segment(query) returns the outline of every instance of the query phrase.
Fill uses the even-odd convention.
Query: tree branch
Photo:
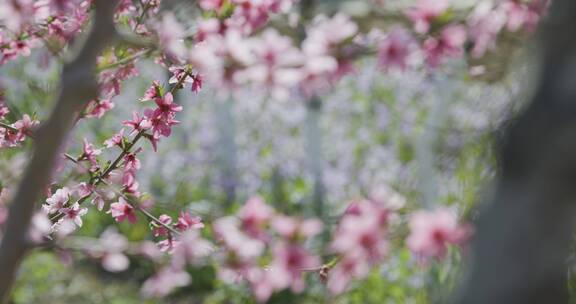
[[[28,249],[26,238],[28,229],[36,202],[39,198],[45,186],[49,184],[59,150],[65,138],[71,130],[76,113],[88,102],[97,97],[98,87],[95,73],[97,56],[107,47],[111,44],[116,35],[113,20],[113,13],[118,0],[96,0],[92,27],[84,45],[79,52],[75,59],[65,65],[62,72],[61,89],[57,102],[48,120],[37,132],[33,155],[28,165],[10,206],[9,215],[4,236],[0,245],[0,302],[5,303],[8,299],[9,293],[15,279],[16,272],[24,255]]]

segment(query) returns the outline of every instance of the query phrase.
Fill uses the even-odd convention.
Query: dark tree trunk
[[[480,214],[477,224],[477,232],[473,241],[469,269],[463,285],[455,298],[455,303],[461,304],[568,303],[567,280],[567,263],[576,221],[576,0],[554,0],[539,33],[539,57],[541,65],[532,102],[507,129],[498,152],[501,168],[492,200]]]

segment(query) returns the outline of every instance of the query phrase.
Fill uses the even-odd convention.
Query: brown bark
[[[103,49],[110,45],[115,37],[115,31],[113,21],[113,13],[118,0],[96,0],[92,26],[85,43],[75,58],[64,66],[61,76],[61,90],[55,106],[49,118],[36,133],[34,149],[31,159],[10,205],[9,214],[0,248],[0,303],[7,302],[20,263],[29,248],[26,236],[33,212],[43,190],[49,183],[61,147],[66,137],[72,128],[76,113],[88,102],[97,97],[97,81],[95,73],[96,59]]]

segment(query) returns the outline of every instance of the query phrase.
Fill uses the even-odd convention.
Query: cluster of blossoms
[[[386,35],[378,34],[380,43],[378,52],[379,62],[384,69],[397,68],[402,70],[406,68],[410,62],[420,62],[411,58],[423,58],[429,67],[437,67],[450,58],[459,58],[464,54],[466,43],[470,42],[473,46],[471,54],[475,57],[482,57],[487,50],[495,46],[498,36],[504,29],[513,32],[521,29],[531,32],[544,13],[547,6],[548,1],[537,0],[525,1],[514,0],[500,1],[496,4],[491,1],[481,1],[475,8],[467,20],[458,23],[452,22],[446,23],[444,16],[450,13],[450,4],[448,0],[419,0],[416,5],[408,10],[406,14],[413,23],[415,35],[411,35],[409,31],[400,27],[396,27]]]
[[[27,137],[31,136],[35,129],[39,123],[37,120],[31,118],[28,114],[24,114],[20,120],[18,120],[11,124],[7,124],[3,123],[0,127],[0,148],[12,147],[16,147],[26,140]],[[4,92],[0,91],[0,123],[5,120],[10,111],[3,99],[3,93]]]
[[[215,236],[220,242],[222,249],[218,254],[221,265],[218,273],[221,280],[228,283],[248,282],[256,298],[262,302],[266,301],[274,291],[290,288],[294,293],[300,293],[304,290],[305,284],[302,274],[307,270],[320,267],[320,259],[304,247],[305,242],[322,231],[322,223],[314,219],[299,219],[278,214],[258,196],[247,201],[245,205],[239,210],[236,217],[231,216],[218,219],[213,225]],[[268,254],[272,256],[272,261],[264,266],[261,259]]]
[[[0,2],[0,18],[4,23],[6,27],[0,31],[0,65],[21,56],[30,56],[31,49],[44,45],[51,51],[56,53],[76,34],[80,31],[88,19],[91,0],[71,0],[67,1],[55,0],[32,1],[28,0],[13,0]]]
[[[389,231],[391,224],[399,216],[395,213],[403,204],[403,197],[392,191],[387,191],[384,195],[374,196],[369,200],[354,201],[350,204],[334,232],[329,250],[333,259],[325,264],[319,255],[308,248],[325,227],[318,219],[303,219],[284,215],[277,212],[259,197],[250,198],[235,215],[216,219],[212,224],[214,244],[199,236],[196,230],[205,226],[198,219],[182,213],[175,225],[167,214],[160,217],[164,224],[185,233],[181,235],[175,235],[165,226],[153,225],[154,235],[166,239],[160,242],[161,250],[171,254],[170,263],[143,285],[143,293],[148,296],[164,296],[175,288],[190,284],[190,277],[184,270],[184,265],[197,265],[205,263],[209,255],[218,265],[218,278],[228,284],[246,283],[251,289],[255,298],[260,302],[266,302],[274,292],[290,289],[294,293],[302,293],[306,286],[304,277],[306,273],[317,273],[321,281],[326,283],[330,293],[341,294],[353,279],[364,279],[373,268],[383,263],[390,250]],[[471,235],[468,226],[459,224],[455,213],[444,209],[434,211],[417,211],[410,220],[410,234],[406,241],[416,258],[443,258],[447,245],[461,245]]]
[[[465,52],[466,42],[473,44],[472,55],[481,57],[495,43],[499,33],[504,29],[515,31],[522,29],[531,31],[544,12],[547,2],[535,0],[528,2],[513,0],[503,1],[496,5],[486,2],[479,3],[469,18],[461,22],[446,22],[444,16],[451,12],[448,0],[436,1],[422,0],[405,12],[414,25],[413,31],[398,25],[392,27],[388,34],[375,30],[365,35],[358,31],[358,26],[347,16],[340,14],[331,17],[319,16],[307,25],[305,38],[298,42],[271,29],[252,35],[241,27],[214,18],[201,20],[196,33],[197,44],[186,54],[181,50],[182,60],[189,62],[203,73],[214,86],[234,88],[251,83],[267,89],[275,98],[286,99],[291,89],[298,88],[306,97],[323,91],[342,76],[354,71],[353,59],[377,49],[380,66],[385,70],[420,66],[423,61],[429,69],[438,67],[451,58],[460,58]],[[222,2],[206,1],[204,8],[218,10]]]
[[[298,0],[230,0],[231,4],[234,5],[234,9],[230,16],[217,25],[218,28],[226,28],[233,27],[240,30],[243,34],[249,34],[262,27],[268,22],[271,14],[283,13],[287,13]],[[199,3],[200,8],[206,11],[215,11],[219,13],[224,9],[227,1],[221,0],[201,0]],[[216,19],[211,20],[216,21]]]

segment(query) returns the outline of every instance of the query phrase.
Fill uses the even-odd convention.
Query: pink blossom
[[[470,234],[470,228],[464,225],[459,224],[455,213],[446,208],[433,211],[418,211],[413,214],[410,219],[410,234],[406,241],[407,245],[413,253],[421,257],[433,257],[442,258],[445,254],[447,245],[452,244],[461,244],[465,242]]]
[[[80,208],[79,204],[75,202],[72,206],[68,207],[61,208],[60,211],[64,214],[64,218],[61,220],[66,220],[74,222],[75,226],[81,227],[83,223],[81,217],[87,213],[88,209],[86,208]]]
[[[101,262],[102,266],[106,271],[113,272],[120,272],[126,270],[129,266],[130,262],[128,258],[124,253],[128,248],[129,244],[127,238],[112,228],[108,228],[100,237],[99,242],[103,252],[101,254]]]
[[[5,118],[7,114],[11,113],[10,112],[9,109],[6,105],[2,100],[2,94],[0,91],[0,120]]]
[[[412,51],[413,39],[406,30],[399,28],[394,28],[380,44],[378,50],[378,60],[380,67],[386,70],[393,68],[404,70],[407,65],[407,61]]]
[[[88,196],[92,194],[94,190],[94,186],[85,182],[82,182],[76,186],[76,191],[79,197],[84,197]]]
[[[299,239],[312,237],[316,235],[321,232],[323,227],[322,222],[316,219],[307,219],[303,220],[281,215],[273,218],[272,224],[273,228],[277,231],[279,235],[286,239],[291,240],[299,240]]]
[[[252,237],[256,238],[263,239],[264,235],[264,230],[271,219],[274,213],[274,211],[271,207],[267,205],[261,197],[251,197],[245,204],[238,212],[238,216],[241,221],[241,227],[243,231]]]
[[[27,136],[31,136],[34,130],[39,123],[37,120],[32,120],[28,114],[24,114],[22,118],[10,126],[17,130],[15,131],[11,129],[0,128],[0,147],[13,147],[17,146],[26,139]]]
[[[324,55],[332,53],[344,42],[357,34],[358,27],[349,16],[342,14],[337,14],[331,18],[327,18],[324,16],[320,16],[315,19],[312,24],[307,30],[307,36],[302,45],[304,53],[310,55]],[[339,31],[335,31],[336,27]]]
[[[190,229],[199,229],[204,228],[204,225],[201,218],[197,216],[193,216],[188,212],[182,211],[179,216],[178,219],[177,223],[175,224],[175,228],[181,231],[184,231]]]
[[[175,247],[179,242],[180,241],[175,240],[172,238],[168,238],[164,240],[162,240],[156,243],[157,246],[161,252],[172,253]]]
[[[246,276],[251,286],[252,291],[256,299],[260,303],[266,303],[274,291],[274,287],[271,280],[269,280],[269,269],[262,269],[258,267],[253,267],[248,269]]]
[[[104,144],[107,148],[111,148],[112,147],[117,146],[122,148],[124,136],[124,129],[120,129],[119,133],[114,134],[111,138],[106,140],[104,143]]]
[[[454,58],[462,55],[464,51],[463,47],[467,37],[466,29],[462,26],[458,25],[452,25],[445,28],[441,33],[440,37],[436,38],[432,37],[427,39],[424,43],[423,49],[426,55],[426,60],[430,66],[435,67],[442,63],[443,57],[450,57]]]
[[[150,121],[153,132],[166,137],[170,136],[172,126],[179,123],[178,121],[174,119],[176,113],[182,111],[182,106],[179,105],[173,102],[173,96],[169,91],[165,96],[161,98],[157,98],[154,100],[157,106],[157,108],[153,110],[151,109],[146,109],[144,113],[148,120]]]
[[[367,261],[349,257],[345,257],[338,261],[338,262],[334,268],[330,270],[328,277],[327,283],[327,287],[331,294],[340,294],[344,292],[351,281],[356,278],[363,278],[367,276],[371,269],[370,265]]]
[[[474,9],[468,18],[467,23],[469,30],[471,39],[474,45],[472,52],[473,56],[480,57],[484,55],[487,50],[494,47],[497,36],[504,27],[507,21],[506,13],[502,6],[496,7],[490,2],[482,1]]]
[[[153,80],[153,85],[146,90],[143,97],[139,100],[143,102],[146,101],[151,101],[157,98],[159,98],[161,97],[160,92],[160,85],[158,81],[156,79],[154,82]]]
[[[46,236],[48,236],[51,231],[52,223],[45,212],[36,212],[32,218],[30,228],[28,234],[29,239],[33,242],[38,244],[42,242]],[[7,215],[7,211],[0,205],[0,226],[3,222],[2,213],[5,212],[4,215]]]
[[[57,189],[55,193],[50,197],[46,199],[46,203],[42,207],[48,214],[52,214],[57,212],[61,210],[70,199],[71,193],[67,187],[62,187],[64,188]]]
[[[200,237],[199,233],[194,230],[188,230],[179,237],[179,241],[175,247],[172,256],[172,264],[176,269],[181,269],[188,264],[194,265],[201,259],[207,257],[212,251],[212,245],[206,240]]]
[[[138,197],[140,196],[139,187],[139,183],[135,180],[133,171],[125,171],[124,178],[123,186],[122,191],[133,196]]]
[[[123,125],[130,126],[133,130],[130,134],[132,134],[140,132],[149,129],[152,125],[152,124],[148,119],[139,116],[138,112],[134,111],[132,114],[132,120],[128,121],[123,121]]]
[[[141,163],[139,159],[137,158],[136,154],[142,150],[140,149],[136,150],[138,151],[126,153],[123,159],[124,161],[124,170],[129,171],[135,171],[140,169],[141,167]]]
[[[94,198],[91,202],[91,204],[96,206],[99,211],[102,211],[104,207],[105,203],[104,199],[100,194],[96,193]]]
[[[129,267],[130,262],[127,256],[121,253],[111,252],[113,253],[107,253],[103,256],[101,260],[101,264],[104,269],[109,272],[121,272],[125,270]]]
[[[385,225],[382,225],[381,217],[375,209],[371,209],[369,212],[365,212],[358,216],[352,216],[348,215],[344,217],[339,225],[331,247],[333,251],[343,255],[358,259],[364,259],[372,262],[376,262],[385,256],[388,250],[388,242],[386,236],[386,232]]]
[[[144,134],[145,138],[148,139],[151,144],[153,148],[154,152],[157,152],[157,145],[159,141],[160,135],[160,134],[155,132],[152,134]]]
[[[540,17],[539,5],[538,4],[534,7],[520,1],[509,0],[501,4],[508,17],[507,24],[507,29],[513,32],[518,30],[524,27],[529,31],[533,31],[535,29]]]
[[[137,219],[135,212],[134,207],[127,203],[123,197],[119,197],[118,202],[110,204],[110,210],[108,211],[117,222],[121,222],[127,219],[132,224],[136,223]]]
[[[232,0],[233,3],[237,4],[233,14],[227,21],[235,27],[243,30],[243,33],[248,34],[265,25],[268,20],[270,11],[269,12],[270,7],[268,1],[239,0]]]
[[[138,253],[147,258],[153,261],[157,261],[161,259],[163,255],[163,254],[155,243],[151,241],[142,241],[144,242],[140,242],[138,249]]]
[[[191,86],[191,91],[195,93],[198,93],[202,88],[203,82],[203,78],[201,74],[197,73],[197,74],[192,75],[193,82]]]
[[[242,232],[239,228],[240,223],[235,217],[224,217],[215,221],[213,225],[214,232],[217,238],[223,243],[227,250],[234,252],[240,259],[253,259],[261,255],[265,248],[265,244],[259,240],[251,238]]]
[[[99,74],[100,94],[108,99],[112,97],[120,94],[121,82],[131,77],[138,75],[138,71],[133,63],[129,63],[119,67],[115,69],[104,71]],[[117,62],[117,58],[112,56],[113,60],[108,64],[112,64]]]
[[[163,98],[158,98],[154,99],[155,103],[156,103],[157,107],[154,112],[154,116],[159,117],[172,117],[176,113],[182,111],[182,106],[179,105],[173,102],[173,97],[172,93],[168,92],[164,96]]]
[[[404,207],[406,203],[406,198],[402,195],[390,187],[385,184],[379,184],[370,191],[369,200],[379,206],[391,210],[398,210]]]
[[[236,28],[226,30],[222,35],[210,35],[206,39],[191,50],[190,55],[190,61],[195,68],[197,68],[202,75],[208,77],[208,81],[218,86],[222,86],[226,88],[233,88],[239,84],[249,80],[247,76],[244,72],[244,68],[251,65],[255,61],[255,57],[252,47],[252,41],[244,36]]]
[[[197,22],[197,31],[195,37],[196,41],[204,41],[209,35],[220,34],[223,28],[220,20],[216,18],[209,18],[207,19],[202,19]]]
[[[22,55],[26,57],[30,55],[31,54],[31,50],[27,41],[25,40],[15,40],[10,43],[10,46],[11,50],[18,54]]]
[[[281,243],[274,246],[273,251],[273,258],[267,277],[270,281],[273,287],[277,290],[281,290],[290,287],[293,292],[300,293],[304,290],[305,284],[302,274],[303,270],[318,267],[320,261],[318,257],[312,255],[305,249],[302,246],[294,244],[285,244]]]
[[[218,10],[222,7],[223,3],[223,0],[199,0],[198,5],[204,10]]]
[[[183,83],[193,83],[193,80],[189,72],[187,67],[181,66],[172,66],[168,68],[171,73],[172,73],[172,77],[169,79],[169,83],[172,84],[176,84],[180,82]]]
[[[174,269],[170,267],[160,269],[153,277],[152,277],[145,281],[142,287],[141,291],[143,296],[148,298],[153,297],[161,297],[165,296],[174,290],[174,289],[188,285],[191,281],[190,275],[186,272],[182,270]]]
[[[441,15],[449,8],[449,4],[448,0],[419,0],[414,8],[408,9],[407,16],[413,21],[415,31],[419,33],[425,33],[429,31],[431,24],[434,20],[436,18]]]
[[[153,224],[152,232],[154,236],[158,237],[160,236],[165,237],[169,235],[170,231],[164,226],[159,224],[153,223],[152,226]],[[170,225],[172,222],[172,218],[166,214],[162,214],[157,218],[165,225]]]
[[[311,96],[318,91],[324,91],[328,89],[332,81],[340,78],[343,74],[352,70],[350,63],[345,56],[340,57],[341,48],[357,34],[358,27],[348,15],[338,14],[331,18],[327,18],[323,16],[318,16],[307,30],[307,36],[302,44],[302,48],[304,56],[304,63],[302,68],[304,75],[301,82],[301,89],[306,96]],[[340,30],[334,31],[335,27]]]
[[[159,45],[163,47],[167,54],[178,58],[183,56],[185,52],[185,47],[182,40],[186,35],[185,30],[172,13],[165,13],[162,17],[160,22],[158,23],[157,30],[159,38]]]
[[[380,201],[356,201],[350,204],[345,213],[336,230],[330,249],[341,257],[338,264],[331,272],[328,278],[328,287],[331,293],[335,294],[343,292],[350,281],[355,278],[360,279],[366,277],[373,266],[381,262],[388,252],[387,227],[390,212]]]
[[[87,160],[91,163],[91,168],[94,169],[98,167],[97,159],[96,157],[101,154],[101,150],[100,149],[96,149],[92,146],[94,145],[90,143],[85,139],[83,141],[83,153],[80,157],[79,159],[82,160]]]
[[[252,45],[253,51],[256,56],[256,62],[250,65],[245,71],[240,74],[257,84],[262,85],[272,93],[272,96],[278,99],[286,99],[289,94],[289,90],[297,84],[304,76],[300,67],[304,60],[301,51],[294,46],[290,38],[280,35],[276,30],[268,29],[262,33],[260,37],[252,41]]]
[[[25,137],[30,135],[34,130],[37,125],[40,123],[36,120],[32,120],[29,115],[25,114],[24,114],[21,120],[16,121],[13,125],[14,128],[18,129],[18,132],[17,137],[19,142],[24,141]]]
[[[93,117],[98,118],[98,119],[103,117],[105,113],[109,111],[114,108],[115,104],[110,101],[110,99],[105,99],[98,101],[94,101],[92,104],[93,106],[89,113],[85,116],[88,117]]]

